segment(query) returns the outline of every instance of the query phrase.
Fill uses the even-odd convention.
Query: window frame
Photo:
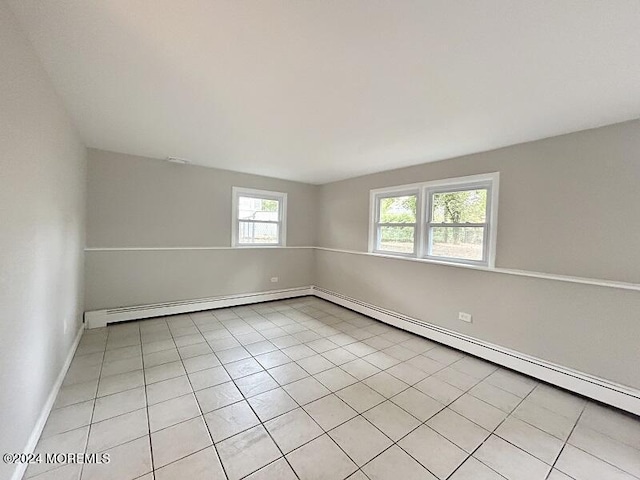
[[[435,263],[455,264],[495,268],[498,210],[499,182],[499,172],[452,178],[376,189],[370,191],[369,253],[399,257],[412,258]],[[379,199],[417,193],[415,243],[413,254],[409,254],[379,249],[379,230],[377,221],[379,213]],[[485,222],[480,224],[435,224],[431,222],[431,209],[432,195],[436,193],[469,190],[487,188],[487,212]],[[483,254],[483,261],[447,257],[429,255],[430,227],[443,225],[449,226],[484,227]]]
[[[286,246],[286,234],[287,230],[286,226],[287,212],[287,193],[232,186],[232,231],[231,246],[235,248],[269,247],[276,248]],[[276,200],[279,202],[278,221],[249,221],[255,223],[278,224],[278,243],[239,243],[239,224],[243,221],[239,217],[239,197],[245,197],[269,200]]]
[[[418,251],[419,245],[419,235],[421,212],[420,192],[418,188],[409,188],[377,193],[373,198],[374,203],[373,208],[374,209],[371,228],[373,229],[373,243],[370,247],[370,251],[375,253],[386,254],[409,257],[415,257]],[[380,214],[380,204],[382,199],[394,197],[410,196],[416,195],[416,221],[413,223],[387,223],[379,222]],[[397,227],[408,226],[414,226],[414,244],[413,253],[397,252],[379,249],[380,239],[380,231],[382,226],[393,226]]]

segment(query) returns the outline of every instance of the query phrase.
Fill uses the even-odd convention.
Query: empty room
[[[0,480],[640,480],[640,1],[627,0],[0,0]]]

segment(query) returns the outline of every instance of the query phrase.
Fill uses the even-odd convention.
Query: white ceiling
[[[181,156],[197,164],[316,183],[456,156],[640,117],[640,1],[636,0],[188,0],[8,0],[40,55],[87,146],[153,157]]]

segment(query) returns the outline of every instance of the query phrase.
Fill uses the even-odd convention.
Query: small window
[[[233,187],[233,213],[232,246],[284,246],[286,242],[286,193],[274,192]]]
[[[413,192],[404,192],[391,195],[385,194],[376,195],[375,250],[382,252],[393,252],[397,254],[412,255],[416,253],[418,191]]]
[[[493,267],[495,263],[495,249],[497,226],[497,208],[499,173],[491,173],[374,190],[371,191],[370,252],[406,256],[451,262]]]

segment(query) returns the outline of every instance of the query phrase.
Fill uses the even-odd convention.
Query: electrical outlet
[[[271,277],[270,281],[272,282],[270,283],[276,283],[280,280],[279,279],[278,277]]]
[[[469,323],[472,323],[472,315],[468,313],[463,312],[459,312],[459,320]]]

